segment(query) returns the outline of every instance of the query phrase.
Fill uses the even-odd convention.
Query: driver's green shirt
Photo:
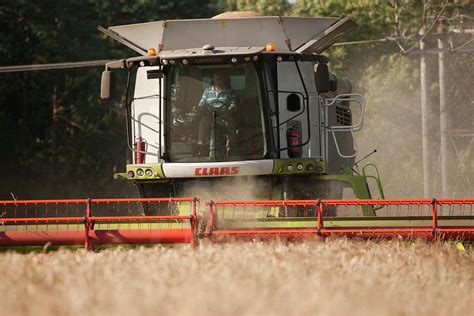
[[[203,94],[199,103],[200,108],[220,109],[223,107],[228,107],[228,110],[232,110],[236,108],[237,103],[236,98],[233,94],[232,90],[228,89],[224,89],[218,92],[212,86],[204,90]]]

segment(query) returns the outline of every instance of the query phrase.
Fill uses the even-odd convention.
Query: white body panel
[[[162,166],[165,177],[170,178],[181,178],[204,177],[240,176],[246,176],[265,175],[272,174],[274,162],[273,160],[257,160],[255,161],[225,162],[203,163],[164,163]]]
[[[146,152],[145,163],[156,163],[160,161],[161,152],[163,151],[164,141],[162,136],[160,149],[160,137],[159,133],[160,125],[160,117],[162,117],[159,110],[159,97],[162,95],[159,90],[159,79],[147,79],[147,70],[158,69],[160,67],[139,67],[137,73],[134,94],[134,100],[132,104],[132,135],[135,142],[139,136],[146,141]]]

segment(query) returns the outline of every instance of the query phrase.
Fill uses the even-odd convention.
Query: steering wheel
[[[225,102],[217,100],[215,100],[210,103],[210,105],[209,103],[207,109],[212,112],[212,111],[221,112],[225,112],[229,109],[228,108],[225,103]]]

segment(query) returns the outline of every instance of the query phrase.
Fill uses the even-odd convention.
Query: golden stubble
[[[222,315],[289,314],[384,315],[406,315],[410,314],[435,315],[447,314],[466,315],[472,311],[474,296],[474,253],[469,249],[460,253],[453,244],[430,244],[420,241],[411,242],[395,241],[367,242],[342,239],[331,239],[311,242],[291,243],[234,243],[217,245],[204,242],[194,250],[188,246],[106,250],[96,253],[61,251],[49,255],[5,253],[1,255],[0,264],[3,278],[0,287],[1,315],[97,314]]]

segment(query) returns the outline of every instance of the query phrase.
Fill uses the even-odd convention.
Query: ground
[[[221,245],[203,244],[194,250],[188,246],[106,250],[96,253],[61,251],[50,254],[30,254],[6,253],[0,254],[0,269],[2,276],[0,287],[0,315],[98,314],[103,315],[155,314],[164,315],[253,315],[257,314],[298,315],[413,315],[466,315],[472,312],[474,297],[474,252],[468,247],[463,251],[451,243],[432,244],[423,242],[389,241],[370,242],[337,239],[295,243],[234,243]]]

